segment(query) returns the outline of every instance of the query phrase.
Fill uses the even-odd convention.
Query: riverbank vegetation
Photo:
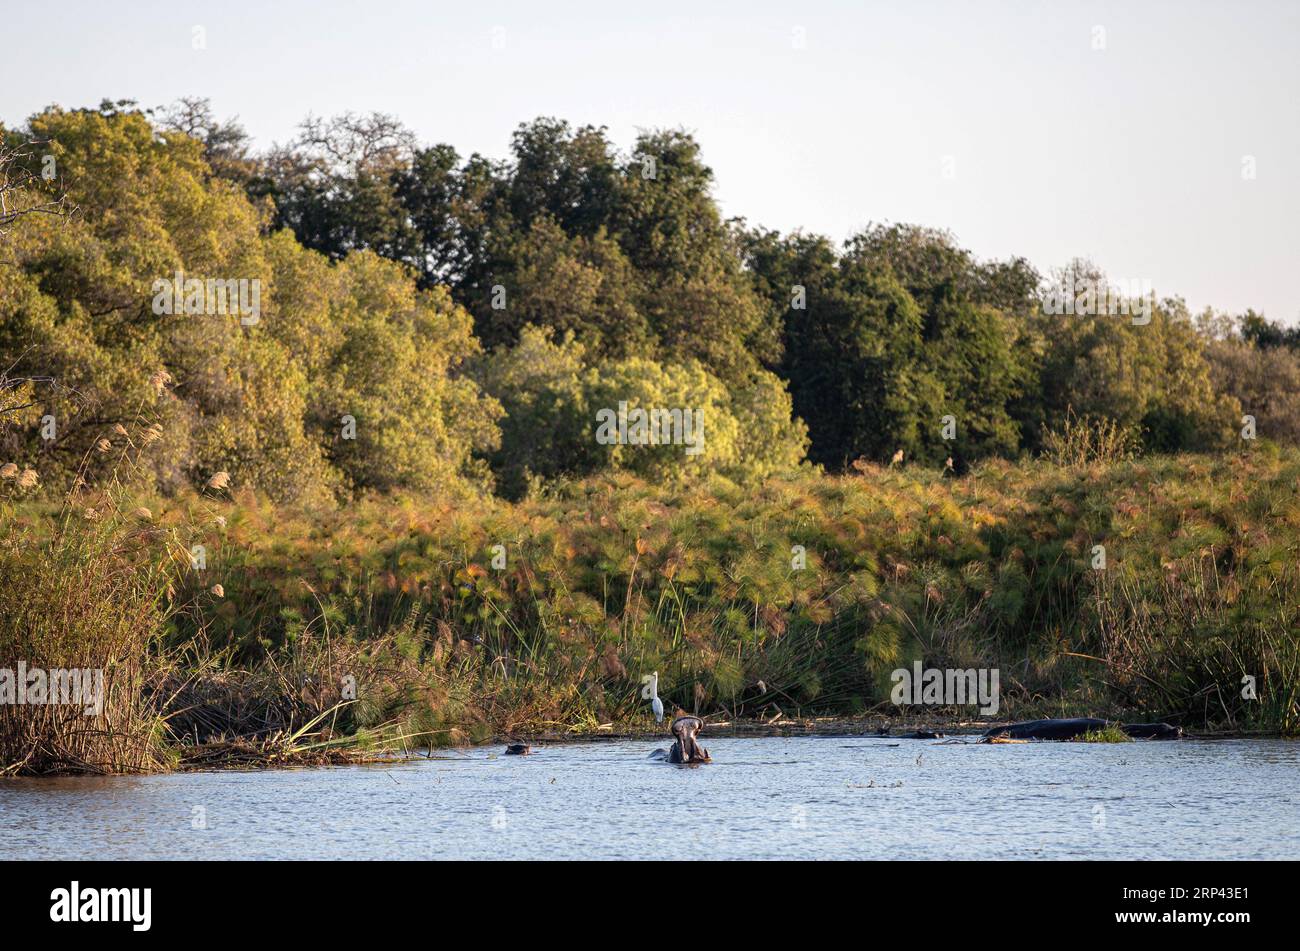
[[[641,679],[655,671],[666,706],[728,719],[890,714],[889,673],[898,667],[999,668],[1002,716],[1091,714],[1217,728],[1298,731],[1300,341],[1260,315],[1191,314],[1176,296],[1056,312],[1062,286],[1096,298],[1105,275],[1079,260],[1046,279],[1021,260],[981,262],[945,234],[903,225],[870,225],[840,249],[818,235],[772,233],[720,217],[697,143],[681,131],[647,133],[623,154],[598,130],[542,119],[517,130],[508,163],[423,145],[382,115],[307,122],[295,143],[254,155],[239,130],[194,101],[151,113],[125,103],[43,112],[4,136],[7,215],[0,236],[0,664],[103,669],[107,712],[93,720],[54,706],[0,705],[0,771],[143,770],[233,762],[325,762],[386,750],[647,722]],[[621,406],[702,411],[703,450],[596,442],[595,414]],[[214,310],[204,295],[211,280],[245,282]]]
[[[27,613],[6,614],[6,639],[32,616],[71,620],[90,637],[77,605],[132,633],[123,650],[134,667],[109,674],[112,683],[140,684],[137,702],[163,751],[203,761],[205,745],[253,740],[279,751],[435,745],[541,732],[595,731],[603,724],[649,724],[641,678],[656,670],[666,706],[731,719],[856,714],[891,717],[889,672],[920,659],[927,667],[1000,669],[1002,719],[1045,714],[1170,721],[1194,728],[1296,731],[1300,584],[1293,555],[1300,518],[1300,453],[1262,452],[1216,456],[1163,456],[1079,467],[1042,461],[982,463],[960,478],[921,468],[867,467],[846,476],[796,475],[743,487],[722,480],[676,488],[627,476],[566,483],[525,502],[374,497],[342,506],[293,509],[248,494],[135,498],[115,528],[117,544],[98,553],[129,593],[88,586],[84,572],[54,586],[35,538],[67,531],[53,507],[25,504],[10,514],[1,594]],[[922,711],[938,719],[971,715],[963,707]],[[190,567],[195,545],[206,548],[206,569]],[[1096,545],[1105,547],[1106,567],[1094,569]],[[86,496],[74,507],[95,510],[99,498]],[[33,644],[29,656],[53,657],[48,647]]]

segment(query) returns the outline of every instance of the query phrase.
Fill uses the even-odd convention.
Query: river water
[[[0,779],[0,837],[9,858],[74,859],[139,859],[768,858],[835,859],[866,858],[1255,859],[1300,857],[1300,743],[1276,740],[1141,742],[1122,744],[958,745],[868,737],[729,738],[705,735],[714,763],[696,767],[675,767],[647,759],[659,742],[615,741],[550,745],[526,757],[500,755],[501,747],[442,752],[414,762],[328,769],[174,774],[139,778]]]

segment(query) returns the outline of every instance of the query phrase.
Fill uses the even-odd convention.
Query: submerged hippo
[[[700,718],[690,715],[678,717],[674,720],[671,728],[676,740],[668,750],[659,749],[650,754],[653,758],[662,759],[669,763],[676,764],[709,763],[711,759],[709,752],[697,742],[696,736],[702,729],[704,724]]]
[[[1095,718],[1070,718],[1066,719],[1047,719],[1028,721],[992,728],[984,734],[984,740],[991,740],[997,738],[1050,740],[1063,741],[1076,739],[1086,734],[1104,731],[1109,724],[1106,720]],[[1145,739],[1176,739],[1182,735],[1182,729],[1165,723],[1119,725],[1119,729],[1130,737]]]
[[[521,743],[514,743],[508,745],[505,751],[505,755],[531,755],[531,749],[528,745]]]
[[[1151,724],[1125,724],[1120,727],[1125,734],[1136,739],[1151,739],[1164,740],[1180,738],[1183,734],[1182,728],[1162,722]]]

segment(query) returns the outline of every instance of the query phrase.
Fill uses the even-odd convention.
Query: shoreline
[[[488,741],[441,746],[429,746],[403,750],[397,747],[307,749],[296,751],[265,748],[248,739],[178,749],[174,767],[151,772],[100,774],[72,771],[33,775],[0,776],[4,780],[45,779],[165,775],[199,772],[247,772],[388,764],[433,758],[444,752],[493,749],[514,741],[542,747],[627,740],[667,741],[671,738],[665,726],[645,727],[633,724],[605,724],[594,729],[570,730],[555,729],[500,735]],[[730,738],[835,737],[870,737],[885,740],[911,740],[918,742],[976,738],[991,728],[1021,721],[1011,720],[983,721],[900,718],[884,721],[879,717],[811,717],[774,720],[751,719],[707,721],[704,736]],[[1231,730],[1187,733],[1180,739],[1206,741],[1253,739],[1295,739],[1275,730]],[[938,738],[908,736],[919,731],[937,732]],[[1034,740],[1029,743],[1070,741]]]
[[[783,718],[778,720],[746,719],[711,721],[704,717],[705,727],[700,736],[744,737],[749,738],[796,736],[854,737],[875,736],[884,739],[906,739],[908,733],[928,731],[951,737],[980,736],[991,729],[1035,718],[992,720],[901,718],[884,719],[877,717],[823,717]],[[469,744],[473,747],[491,746],[512,741],[548,743],[614,740],[671,739],[666,720],[663,726],[646,727],[608,724],[594,730],[572,731],[549,730],[503,735],[488,743]],[[1183,739],[1286,739],[1279,730],[1227,730],[1223,731],[1186,731]]]

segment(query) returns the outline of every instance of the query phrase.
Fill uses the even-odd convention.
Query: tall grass
[[[168,668],[161,642],[182,604],[176,599],[181,566],[189,564],[185,525],[156,518],[153,511],[132,501],[130,486],[137,482],[140,449],[162,437],[161,427],[150,417],[146,398],[128,425],[114,424],[82,457],[70,489],[61,499],[28,502],[38,477],[0,479],[0,670],[90,670],[103,686],[96,703],[16,703],[0,703],[0,774],[145,772],[174,764],[176,756],[165,741],[164,703],[150,687]],[[151,380],[154,396],[161,396],[171,377],[159,370]]]
[[[1292,734],[1300,732],[1300,574],[1292,562],[1265,576],[1252,572],[1244,578],[1223,579],[1214,560],[1205,558],[1187,575],[1172,572],[1147,584],[1131,571],[1118,572],[1099,583],[1095,605],[1111,687],[1143,710],[1170,719],[1194,723],[1216,723],[1232,729],[1262,728]]]
[[[1141,438],[1138,432],[1111,418],[1079,417],[1071,407],[1067,407],[1065,418],[1060,426],[1046,426],[1043,436],[1043,455],[1058,465],[1081,466],[1096,463],[1113,463],[1129,459],[1136,455],[1141,446]]]
[[[165,560],[155,557],[163,532],[140,517],[124,517],[111,503],[105,508],[86,508],[55,519],[48,535],[34,530],[30,521],[15,516],[11,505],[0,508],[0,668],[80,669],[102,671],[102,708],[88,715],[84,704],[0,704],[0,773],[130,772],[154,770],[166,764],[160,710],[146,698],[145,683],[152,675],[151,656],[167,617],[168,576]]]

